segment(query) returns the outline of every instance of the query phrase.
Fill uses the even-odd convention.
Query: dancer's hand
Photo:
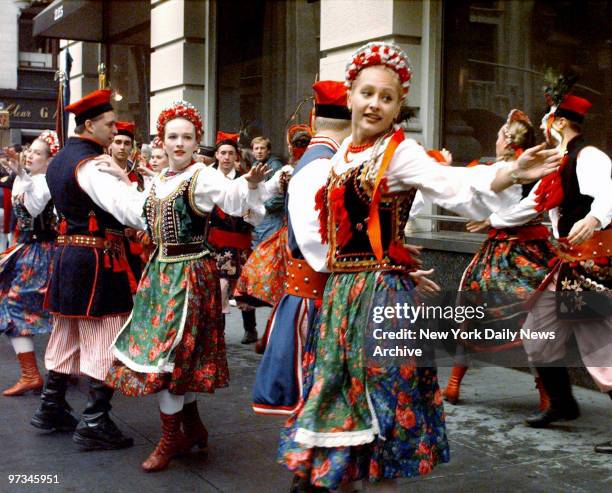
[[[453,157],[451,152],[444,148],[440,151],[440,154],[444,157],[445,161],[443,163],[439,163],[441,164],[449,166],[451,165],[453,161]]]
[[[25,173],[25,169],[19,158],[19,153],[17,153],[13,147],[5,147],[3,150],[6,158],[5,165],[13,172],[17,175],[20,176]]]
[[[107,155],[102,155],[92,160],[100,172],[106,173],[111,175],[115,177],[126,184],[131,185],[127,172],[113,161],[111,156]]]
[[[546,143],[541,144],[530,148],[523,152],[517,161],[514,171],[517,177],[519,183],[529,183],[537,180],[556,170],[559,166],[563,157],[561,153],[556,149],[546,149]]]
[[[248,173],[243,176],[247,181],[250,189],[256,189],[258,184],[263,181],[268,173],[272,171],[265,163],[259,163],[252,166]]]
[[[599,220],[589,214],[582,219],[578,221],[573,225],[567,238],[569,243],[572,245],[577,245],[591,238],[595,230],[601,226]]]
[[[440,292],[441,292],[441,287],[436,283],[427,277],[425,277],[434,274],[434,269],[430,269],[426,271],[422,270],[418,270],[409,274],[417,285],[416,288],[422,295],[427,296],[432,296]]]
[[[488,218],[487,219],[480,221],[468,221],[466,225],[466,228],[468,232],[475,233],[483,231],[487,229],[491,226],[491,224]]]

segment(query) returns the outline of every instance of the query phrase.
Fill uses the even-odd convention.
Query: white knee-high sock
[[[159,406],[161,412],[168,415],[175,414],[182,410],[184,401],[184,396],[175,395],[166,390],[162,390],[157,394]]]
[[[195,401],[196,401],[196,393],[194,392],[186,392],[184,396],[184,404],[189,404]]]
[[[17,354],[21,353],[34,352],[34,346],[33,342],[32,337],[26,336],[21,336],[17,337],[12,337],[10,338],[12,346]]]

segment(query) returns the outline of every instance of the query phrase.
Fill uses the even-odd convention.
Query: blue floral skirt
[[[55,245],[51,242],[20,243],[8,249],[0,255],[0,333],[4,333],[10,337],[27,336],[51,332],[52,326],[50,315],[43,307]]]

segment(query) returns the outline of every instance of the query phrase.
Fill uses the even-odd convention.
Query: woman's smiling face
[[[352,86],[349,96],[349,105],[352,111],[352,137],[353,143],[358,145],[373,141],[388,130],[392,125],[399,113],[401,105],[401,97],[402,91],[399,78],[394,71],[382,65],[376,65],[362,70],[357,77]]]

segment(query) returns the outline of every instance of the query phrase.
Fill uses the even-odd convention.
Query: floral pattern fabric
[[[549,239],[518,240],[516,236],[499,229],[495,237],[487,239],[475,255],[464,273],[457,304],[468,305],[486,306],[484,320],[477,322],[473,321],[468,324],[463,324],[462,328],[473,330],[477,325],[482,328],[519,330],[528,315],[528,302],[545,279],[551,269],[551,263],[557,258]],[[508,348],[521,344],[520,338],[513,342],[500,339],[478,344],[470,341],[469,346],[478,351],[498,351],[506,344]]]
[[[242,272],[234,291],[234,297],[239,301],[255,306],[260,306],[264,305],[275,306],[285,292],[286,270],[287,226],[284,226],[275,233],[257,246],[243,267]]]
[[[366,354],[365,347],[371,328],[368,321],[372,301],[391,306],[400,293],[407,300],[414,287],[409,277],[399,273],[361,272],[354,274],[333,274],[327,282],[319,327],[308,336],[304,358],[304,392],[298,410],[288,421],[282,432],[278,460],[296,474],[307,478],[314,485],[331,489],[358,479],[378,480],[424,475],[430,472],[436,464],[450,460],[442,399],[435,368],[417,366],[409,360],[398,366],[383,366]],[[325,446],[311,446],[295,441],[298,430],[317,435],[324,441],[337,436]],[[362,434],[363,440],[357,445],[341,445],[347,432]]]
[[[133,396],[155,393],[165,389],[180,395],[186,392],[212,392],[216,389],[227,386],[229,377],[224,336],[224,325],[220,305],[220,290],[214,262],[209,256],[181,262],[158,262],[154,257],[145,270],[135,297],[132,315],[115,341],[114,352],[118,358],[110,369],[106,382],[126,395]]]
[[[4,333],[10,337],[29,336],[36,334],[50,333],[52,328],[51,315],[43,308],[54,250],[53,242],[34,242],[17,244],[0,255],[0,333]]]

